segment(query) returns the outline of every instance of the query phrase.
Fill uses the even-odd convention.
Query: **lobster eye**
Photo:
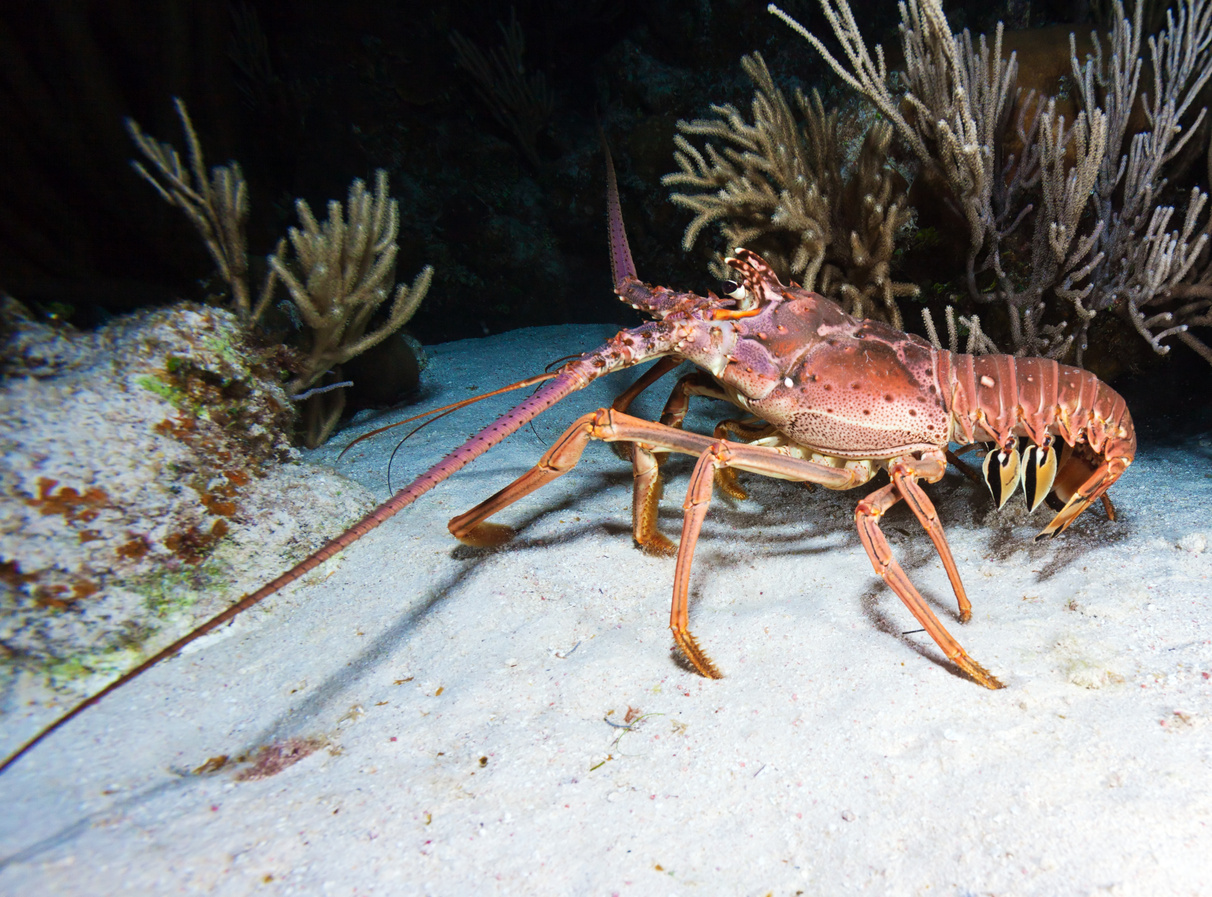
[[[748,296],[748,292],[743,284],[730,280],[723,282],[722,287],[726,295],[737,300],[745,300]]]

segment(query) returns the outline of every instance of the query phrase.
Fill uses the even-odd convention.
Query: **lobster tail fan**
[[[1052,489],[1059,466],[1057,453],[1051,437],[1046,437],[1043,445],[1029,445],[1023,453],[1021,481],[1029,509],[1032,513],[1045,499]]]
[[[1017,448],[1014,444],[1004,447],[996,448],[989,452],[982,465],[983,477],[1000,511],[1018,484],[1020,477],[1020,456]]]

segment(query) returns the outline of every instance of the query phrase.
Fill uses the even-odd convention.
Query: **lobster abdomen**
[[[1133,421],[1123,398],[1090,372],[1045,358],[1021,358],[1005,355],[976,356],[937,351],[939,379],[948,385],[951,440],[958,443],[991,442],[1004,447],[1015,437],[1024,436],[1041,445],[1047,435],[1058,436],[1071,446],[1085,443],[1092,452],[1105,458],[1123,459],[1125,468],[1134,458],[1136,443]]]
[[[1136,439],[1131,415],[1122,397],[1090,372],[1043,358],[1020,358],[1004,355],[974,356],[938,351],[937,360],[939,376],[948,386],[952,441],[959,443],[988,442],[997,446],[985,466],[986,479],[1001,504],[1018,476],[1017,440],[1025,439],[1040,449],[1024,455],[1024,485],[1032,509],[1050,492],[1064,504],[1036,539],[1057,536],[1092,503],[1103,495],[1135,459]],[[1013,459],[1001,474],[990,472],[990,461],[996,456],[1001,463]],[[1056,460],[1048,459],[1057,438],[1063,442]],[[998,488],[999,475],[1004,487]]]

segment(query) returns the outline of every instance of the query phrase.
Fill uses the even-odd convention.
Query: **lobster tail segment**
[[[1064,440],[1051,491],[1064,505],[1049,524],[1035,537],[1037,541],[1059,535],[1088,507],[1103,496],[1135,459],[1136,439],[1133,421],[1124,399],[1116,392],[1088,371],[1058,364],[1061,387],[1055,416],[1057,421],[1047,429]],[[1115,518],[1108,502],[1108,515]]]
[[[953,441],[989,443],[993,446],[984,466],[985,479],[1001,507],[1020,482],[1032,511],[1049,496],[1060,508],[1051,522],[1036,536],[1037,541],[1059,535],[1090,505],[1103,496],[1135,458],[1136,442],[1133,420],[1122,397],[1088,371],[1040,358],[1019,358],[1003,355],[974,356],[949,354],[939,360],[940,373],[950,384],[952,432]]]

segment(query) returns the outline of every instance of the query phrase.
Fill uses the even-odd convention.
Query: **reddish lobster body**
[[[798,443],[837,458],[881,460],[938,446],[949,432],[946,379],[939,374],[941,354],[924,341],[874,321],[853,319],[832,301],[792,286],[758,315],[734,322],[738,334],[748,347],[743,360],[728,365],[718,379],[739,389],[739,403]],[[754,357],[764,355],[762,367],[754,369]]]
[[[753,371],[754,347],[745,352],[744,373],[731,373],[738,362],[728,364],[719,380],[748,389],[751,399],[742,404],[801,444],[840,458],[886,459],[947,444],[991,443],[1002,446],[1021,436],[1041,445],[1046,436],[1059,436],[1069,447],[1084,443],[1090,454],[1117,458],[1120,473],[1134,457],[1135,437],[1131,416],[1122,397],[1088,371],[1041,358],[1018,358],[1006,355],[971,356],[937,349],[921,338],[874,321],[853,319],[832,301],[791,286],[771,312],[735,322],[736,331],[746,342],[763,346],[768,367],[761,376]],[[759,397],[753,388],[759,381],[768,386]]]
[[[671,293],[630,280],[620,288],[620,295],[635,307],[666,315],[660,324],[675,331],[675,351],[711,373],[729,400],[777,428],[793,442],[826,458],[882,462],[946,448],[949,443],[986,443],[1005,448],[1021,438],[1042,446],[1049,437],[1059,437],[1065,445],[1053,491],[1064,503],[1101,468],[1096,488],[1100,496],[1133,460],[1136,442],[1131,416],[1121,396],[1089,372],[1048,359],[994,355],[976,356],[952,353],[880,322],[851,318],[833,301],[795,286],[784,287],[762,259],[741,249],[730,264],[743,276],[740,292],[755,306],[742,317],[713,321],[703,311],[720,301]],[[1054,536],[1091,502],[1085,501],[1043,532]],[[669,295],[682,299],[675,311]],[[869,472],[888,465],[875,463]]]

